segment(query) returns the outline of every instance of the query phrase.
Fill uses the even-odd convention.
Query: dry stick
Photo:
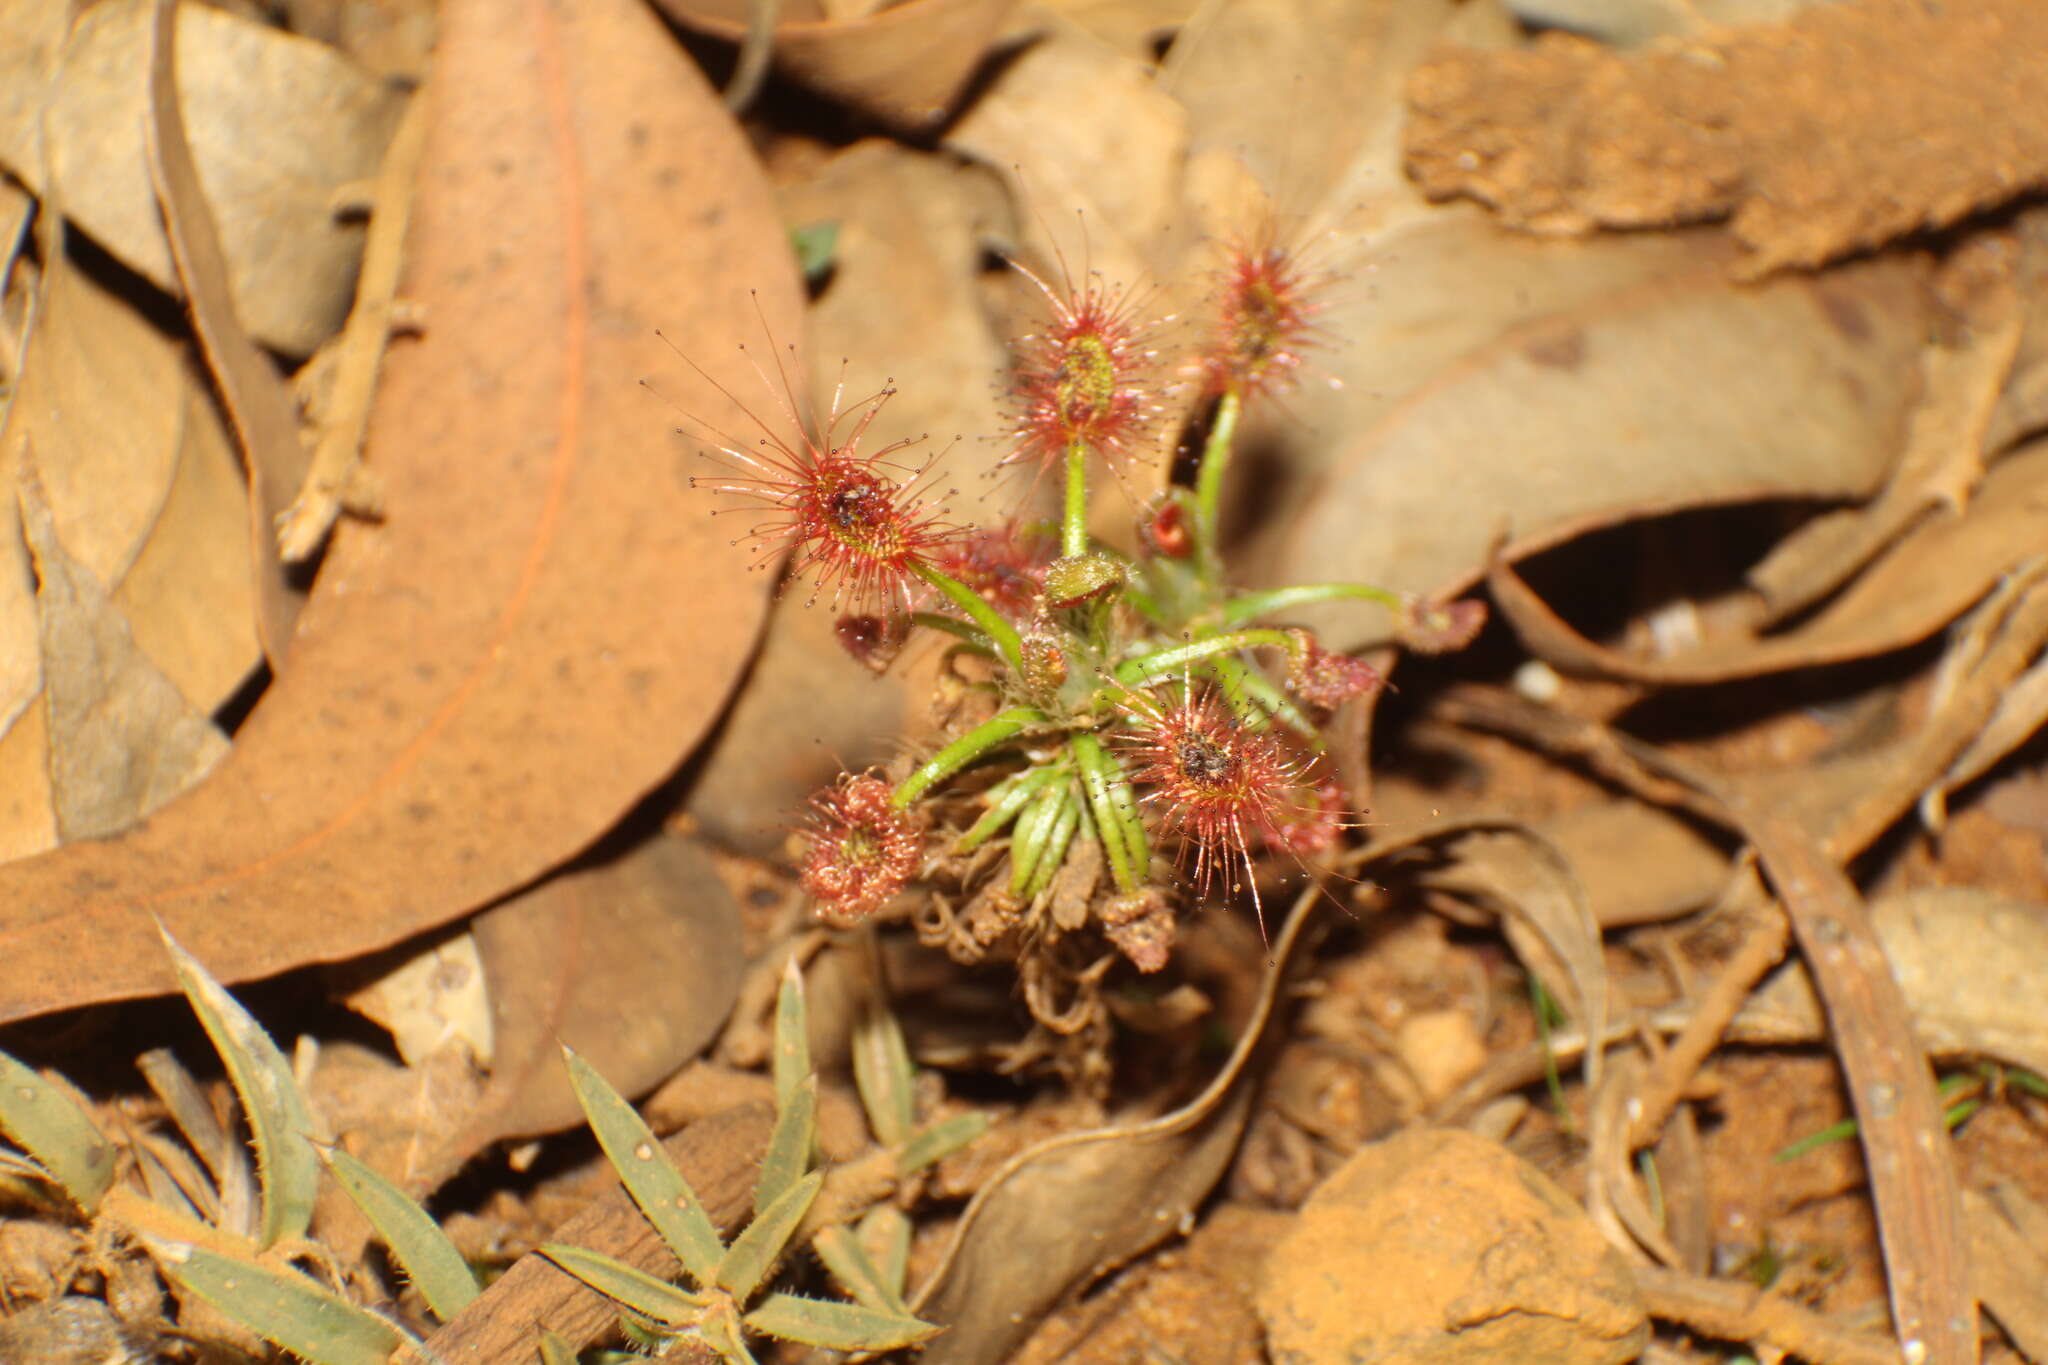
[[[1637,1267],[1633,1273],[1649,1314],[1659,1319],[1681,1323],[1702,1334],[1723,1340],[1762,1343],[1796,1355],[1814,1365],[1899,1365],[1897,1345],[1875,1334],[1847,1331],[1826,1316],[1801,1307],[1785,1299],[1729,1281],[1699,1278],[1682,1272],[1653,1267]]]

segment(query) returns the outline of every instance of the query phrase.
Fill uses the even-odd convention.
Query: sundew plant
[[[893,388],[804,424],[780,365],[794,442],[770,431],[705,452],[721,471],[695,482],[760,517],[741,540],[780,555],[839,611],[838,637],[862,664],[885,669],[914,631],[944,637],[942,680],[955,718],[946,738],[902,776],[849,773],[810,800],[800,878],[822,919],[841,924],[908,914],[922,939],[961,961],[1014,960],[1035,1018],[1069,1036],[1101,1021],[1091,987],[1118,955],[1146,973],[1168,962],[1179,913],[1208,894],[1248,888],[1256,906],[1255,864],[1270,853],[1304,860],[1331,849],[1354,820],[1323,757],[1323,728],[1335,711],[1383,685],[1377,670],[1285,620],[1304,605],[1352,600],[1392,610],[1394,639],[1431,652],[1463,646],[1484,620],[1479,602],[1417,603],[1365,584],[1332,582],[1243,591],[1232,583],[1218,543],[1220,504],[1241,411],[1299,381],[1331,279],[1265,236],[1224,247],[1192,353],[1168,355],[1138,300],[1092,276],[1054,286],[1030,275],[1048,306],[1041,329],[1018,343],[1003,465],[1022,466],[1061,490],[1056,524],[952,525],[934,489],[934,460],[907,463],[904,442],[869,449],[868,435]],[[1169,400],[1191,388],[1207,415],[1190,486],[1169,486],[1149,502],[1128,555],[1090,536],[1090,489],[1106,470],[1129,483],[1158,438]]]

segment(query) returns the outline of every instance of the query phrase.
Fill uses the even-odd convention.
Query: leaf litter
[[[2048,867],[2037,803],[2043,664],[2039,214],[2006,207],[2042,174],[2024,82],[2043,40],[2027,5],[1956,13],[1864,0],[1675,31],[1600,11],[1577,38],[1538,32],[1555,5],[911,3],[782,13],[767,48],[774,74],[735,126],[671,32],[629,0],[563,9],[453,1],[361,29],[177,9],[178,67],[143,59],[172,8],[0,6],[0,158],[14,176],[0,351],[11,570],[0,579],[2,1016],[17,1021],[168,990],[151,913],[228,982],[339,963],[296,1001],[269,987],[324,1124],[505,1275],[423,1339],[427,1359],[531,1359],[543,1326],[580,1349],[610,1331],[610,1305],[528,1251],[566,1241],[666,1273],[652,1232],[564,1138],[577,1115],[548,1057],[563,1038],[649,1107],[721,1229],[741,1218],[771,1128],[754,992],[797,947],[817,978],[819,1099],[840,1209],[880,1196],[909,1219],[901,1262],[943,1359],[1344,1359],[1358,1303],[1463,1283],[1400,1358],[1691,1359],[2042,1359],[2048,1305],[2033,1265],[2048,1191],[2037,998]],[[977,682],[936,650],[847,685],[832,613],[743,573],[687,484],[694,452],[640,378],[697,421],[733,426],[722,397],[664,359],[656,326],[751,408],[776,408],[735,346],[794,343],[790,396],[902,383],[884,438],[927,436],[960,469],[992,462],[1017,294],[1002,257],[1135,289],[1194,329],[1209,302],[1191,281],[1219,241],[1268,228],[1335,276],[1302,383],[1251,415],[1231,527],[1258,581],[1358,579],[1423,597],[1483,583],[1503,618],[1466,655],[1404,659],[1370,726],[1371,803],[1353,849],[1263,953],[1220,894],[1186,924],[1166,975],[1088,978],[1099,1013],[1079,1042],[1025,1044],[1018,995],[1072,984],[959,967],[901,934],[817,930],[778,848],[792,808],[834,768],[896,762],[927,693]],[[894,1172],[855,1122],[846,1040],[885,994],[904,1026],[918,1115],[984,1108],[988,1135],[922,1172]],[[160,1207],[124,1185],[100,1228],[11,1205],[0,1241],[49,1227],[85,1267],[113,1228],[190,1234],[168,1146],[136,1140]],[[1602,1268],[1577,1277],[1444,1280],[1530,1251],[1488,1219],[1525,1197]],[[371,1233],[327,1190],[311,1217],[343,1283],[431,1319],[366,1253]],[[157,1094],[95,1080],[96,1113],[195,1117],[221,1090],[154,1062]],[[770,10],[664,5],[720,79]],[[14,1027],[6,1044],[62,1071],[111,1076],[137,1047]],[[86,1272],[61,1271],[26,1298],[108,1303],[116,1334],[167,1326]],[[289,649],[271,612],[270,675],[257,674],[257,598],[280,582],[309,591]],[[785,233],[825,224],[838,242],[802,304]],[[370,1045],[333,1007],[352,991],[402,1043]],[[1016,487],[958,478],[966,517],[1011,506]],[[1354,1183],[1417,1147],[1443,1178]],[[265,479],[238,478],[232,439],[271,451]],[[1256,870],[1270,904],[1302,879],[1284,860]],[[1796,1160],[1770,1156],[1852,1118],[1846,1135]],[[1916,81],[1875,99],[1870,62]],[[179,1293],[184,1324],[225,1325]]]

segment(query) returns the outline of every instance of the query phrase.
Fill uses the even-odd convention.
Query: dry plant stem
[[[1745,916],[1748,925],[1739,944],[1696,1005],[1685,1025],[1664,1054],[1656,1059],[1636,1096],[1636,1110],[1628,1131],[1627,1146],[1631,1152],[1654,1142],[1699,1068],[1720,1043],[1721,1037],[1759,980],[1783,958],[1791,934],[1785,917],[1777,907],[1761,903],[1761,890],[1752,876],[1745,878],[1744,894],[1752,903]]]
[[[1825,1316],[1735,1282],[1699,1278],[1679,1271],[1650,1267],[1636,1267],[1633,1275],[1651,1316],[1680,1324],[1709,1337],[1770,1347],[1794,1354],[1814,1365],[1899,1365],[1899,1351],[1892,1342],[1874,1335],[1847,1331]]]
[[[402,1350],[392,1356],[397,1365],[485,1365],[538,1359],[540,1330],[550,1329],[580,1349],[598,1338],[618,1317],[617,1305],[535,1253],[522,1258],[465,1309],[428,1338],[423,1351]],[[759,1157],[767,1145],[774,1118],[772,1106],[756,1103],[694,1123],[664,1141],[664,1149],[676,1161],[721,1232],[729,1232],[750,1210]],[[648,1273],[672,1279],[681,1274],[678,1263],[622,1188],[612,1187],[596,1199],[586,1211],[554,1231],[551,1238],[614,1256]]]

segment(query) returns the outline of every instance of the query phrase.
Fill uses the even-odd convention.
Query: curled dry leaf
[[[913,129],[928,127],[950,110],[969,80],[986,59],[1016,0],[910,0],[870,12],[840,16],[816,0],[789,0],[773,32],[772,56],[776,68],[788,77],[886,123]],[[680,25],[729,42],[740,43],[747,38],[750,13],[748,0],[655,0],[661,10]]]
[[[1742,634],[1675,658],[1646,660],[1589,641],[1554,614],[1504,562],[1496,562],[1488,578],[1495,600],[1532,652],[1563,669],[1665,684],[1709,683],[1873,656],[1922,641],[1948,626],[2020,563],[2048,544],[2048,441],[2027,446],[1994,466],[1967,512],[1939,514],[1923,522],[1816,615],[1796,629],[1775,635]]]
[[[237,313],[254,336],[285,353],[306,354],[339,326],[349,304],[361,245],[362,227],[338,222],[334,206],[341,187],[372,176],[404,103],[403,96],[327,47],[202,4],[179,6],[180,93],[201,184],[218,221]],[[47,102],[43,125],[50,168],[65,208],[96,241],[161,288],[177,293],[177,278],[152,186],[147,150],[150,0],[112,0],[82,13],[37,94],[21,100],[0,136],[7,167],[40,193],[47,184],[34,153],[34,114]],[[31,2],[26,9],[63,10]]]
[[[381,527],[340,527],[295,640],[293,656],[210,781],[128,835],[1,867],[0,939],[13,965],[0,1000],[4,1018],[163,989],[170,983],[149,930],[155,912],[225,979],[237,980],[381,947],[472,909],[573,855],[670,770],[715,716],[758,622],[763,592],[701,514],[666,425],[630,381],[653,352],[656,323],[690,327],[684,343],[716,366],[760,323],[748,285],[779,334],[794,335],[797,288],[765,188],[738,133],[654,19],[630,3],[510,7],[478,1],[445,9],[408,286],[434,319],[429,333],[392,357],[371,426],[370,461],[387,481],[392,515]],[[727,419],[720,399],[693,387],[682,393],[691,410]]]
[[[1492,205],[1510,222],[1545,232],[1582,232],[1596,226],[1659,227],[1726,216],[1753,253],[1742,268],[1754,276],[1787,265],[1811,266],[2003,203],[2048,179],[2048,129],[2027,114],[2037,55],[2048,43],[2048,13],[2032,0],[1989,0],[1963,9],[1926,7],[1915,0],[1860,0],[1815,7],[1784,25],[1720,30],[1679,46],[1620,55],[1580,38],[1549,34],[1528,51],[1488,54],[1447,52],[1416,71],[1408,92],[1416,113],[1407,135],[1407,168],[1430,196],[1470,195]]]

